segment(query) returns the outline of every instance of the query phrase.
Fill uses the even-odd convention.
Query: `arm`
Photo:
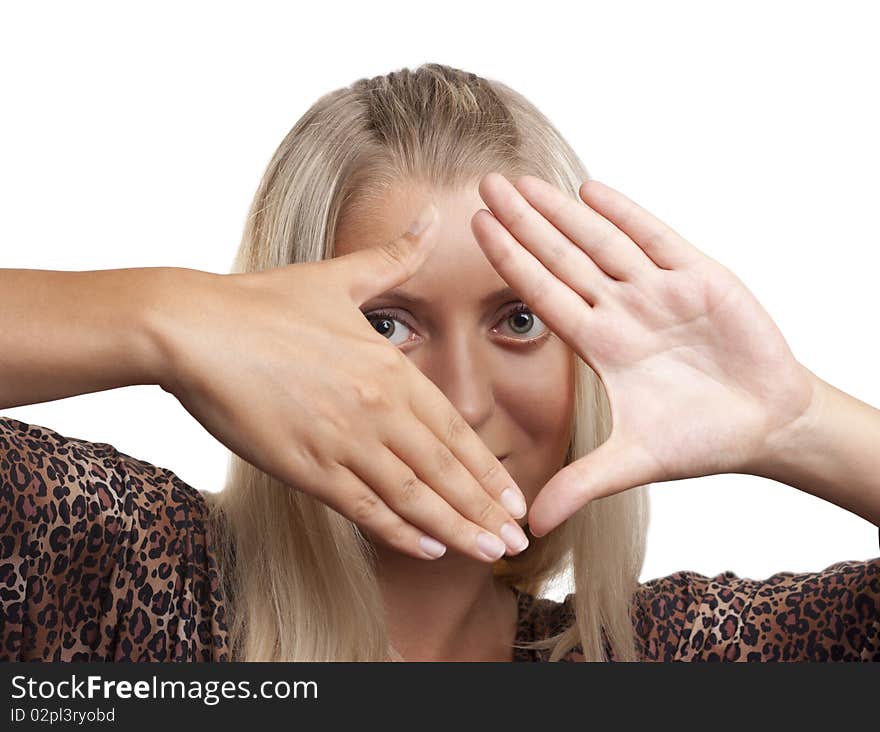
[[[779,481],[829,501],[880,526],[880,411],[829,384],[805,368],[813,384],[813,397],[807,410],[799,417],[769,437],[760,455],[750,464],[745,472]]]
[[[158,284],[177,268],[157,267],[75,272],[19,269],[0,269],[0,409],[42,402],[130,385],[159,383],[160,349],[146,324]]]
[[[436,559],[449,544],[481,561],[494,561],[506,551],[517,553],[528,540],[514,519],[523,514],[525,501],[510,473],[432,382],[371,325],[360,306],[407,279],[428,255],[427,238],[407,233],[387,244],[328,260],[222,275],[195,269],[169,267],[83,272],[0,270],[0,409],[134,384],[156,384],[172,395],[210,433],[243,460],[282,484],[304,491],[390,545],[420,559]],[[337,468],[355,456],[364,456],[361,474]],[[501,527],[508,525],[516,540],[502,541]],[[515,498],[512,508],[503,505],[501,495]]]

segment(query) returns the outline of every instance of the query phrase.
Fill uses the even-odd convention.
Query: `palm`
[[[608,300],[606,313],[597,317],[593,336],[571,344],[601,377],[607,392],[613,420],[612,438],[626,449],[644,475],[636,484],[736,471],[756,453],[766,436],[803,412],[811,397],[811,385],[775,324],[750,292],[736,276],[708,257],[691,269],[660,271],[652,286],[636,289],[627,283],[619,283],[618,297]]]
[[[513,186],[502,177],[492,173],[481,180],[480,193],[496,217],[477,215],[471,225],[483,250],[500,275],[520,292],[522,299],[602,378],[611,408],[612,432],[598,448],[563,469],[544,486],[529,512],[529,521],[536,535],[544,534],[591,500],[649,483],[727,472],[744,472],[773,436],[807,410],[813,395],[812,375],[793,356],[778,328],[744,284],[729,270],[701,252],[652,215],[610,187],[590,180],[581,187],[579,203],[543,180],[526,175]]]

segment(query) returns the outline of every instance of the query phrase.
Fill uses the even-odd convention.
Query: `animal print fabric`
[[[226,619],[205,497],[170,471],[120,452],[109,444],[66,437],[51,429],[0,416],[0,661],[214,662],[230,660]],[[641,659],[652,661],[880,661],[880,558],[864,561],[843,561],[813,573],[780,572],[765,580],[741,578],[729,570],[711,578],[690,570],[642,583],[634,599],[634,625]],[[513,655],[514,661],[546,661],[550,652],[517,648],[519,644],[556,634],[575,622],[571,593],[561,603],[514,590],[520,612]],[[565,661],[584,660],[579,645],[563,657]]]

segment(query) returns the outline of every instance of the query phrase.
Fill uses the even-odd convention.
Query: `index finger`
[[[416,379],[411,393],[410,404],[413,413],[438,437],[484,489],[487,493],[500,502],[506,508],[511,505],[510,494],[503,498],[505,491],[510,488],[515,492],[513,497],[521,499],[523,506],[527,505],[522,491],[500,460],[479,437],[436,385],[423,374],[421,379]]]
[[[522,299],[549,327],[556,334],[573,347],[583,338],[583,334],[588,330],[589,320],[595,306],[586,300],[582,295],[560,279],[526,248],[488,210],[482,209],[472,217],[471,228],[480,247],[493,267],[508,284],[513,287]]]

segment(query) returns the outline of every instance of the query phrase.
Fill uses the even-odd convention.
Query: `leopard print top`
[[[121,453],[109,444],[65,437],[49,429],[0,416],[0,661],[230,661],[225,608],[220,589],[205,497],[170,471]],[[634,603],[637,646],[643,660],[672,661],[880,660],[880,560],[840,562],[816,573],[778,573],[765,580],[744,579],[728,571],[711,578],[689,570],[642,583]],[[571,593],[562,603],[516,591],[519,613],[516,644],[547,637],[575,622]],[[515,661],[545,661],[550,652],[514,648]],[[579,645],[562,659],[570,662],[584,659]],[[615,659],[606,638],[606,651]]]

